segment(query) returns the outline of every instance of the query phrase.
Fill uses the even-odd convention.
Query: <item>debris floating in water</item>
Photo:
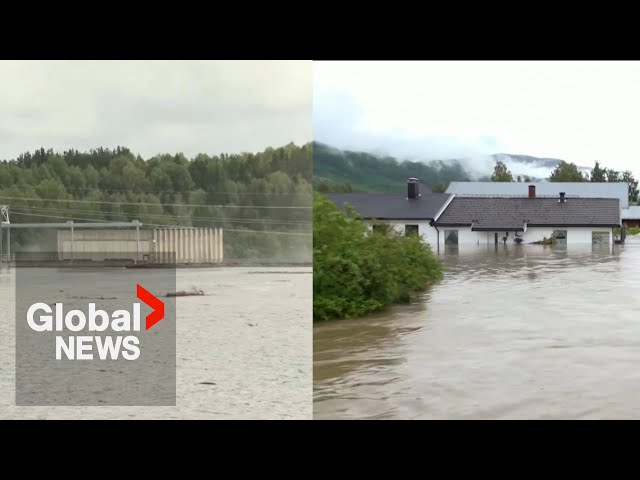
[[[188,291],[184,290],[182,291],[178,291],[174,293],[170,292],[165,296],[169,297],[173,297],[194,296],[201,296],[205,295],[204,291],[195,287],[192,287],[192,289]]]

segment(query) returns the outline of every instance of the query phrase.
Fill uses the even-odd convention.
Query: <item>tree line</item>
[[[149,227],[176,226],[225,228],[225,252],[227,258],[275,258],[279,256],[309,260],[311,256],[312,144],[298,146],[292,143],[279,148],[267,148],[264,152],[214,155],[200,154],[190,159],[182,154],[162,154],[145,159],[125,147],[99,148],[84,152],[73,149],[61,153],[43,148],[0,162],[0,204],[10,205],[11,223],[80,221],[122,222],[137,219]],[[15,251],[31,248],[48,237],[44,231],[17,230],[12,235]]]
[[[638,200],[638,180],[635,179],[631,171],[620,172],[613,169],[602,168],[597,161],[590,173],[580,171],[575,163],[569,163],[562,160],[550,174],[549,181],[554,182],[626,182],[629,186],[629,201],[635,204]],[[525,176],[523,181],[519,175],[515,181],[512,174],[503,162],[497,160],[493,173],[491,177],[491,181],[498,182],[509,182],[520,181],[531,182],[530,178]]]

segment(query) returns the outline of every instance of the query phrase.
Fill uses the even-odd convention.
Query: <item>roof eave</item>
[[[514,231],[524,231],[524,227],[472,227],[471,231],[495,231],[499,232]]]
[[[566,228],[579,227],[586,227],[609,228],[615,228],[621,225],[619,224],[571,224],[554,223],[542,224],[535,224],[529,223],[527,227],[562,227]]]

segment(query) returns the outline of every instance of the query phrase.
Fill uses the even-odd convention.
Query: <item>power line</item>
[[[12,215],[34,216],[50,218],[55,218],[67,220],[75,220],[90,221],[110,223],[120,223],[122,222],[98,219],[94,219],[71,217],[65,217],[61,216],[16,212],[12,209]],[[274,231],[254,230],[242,229],[222,229],[227,232],[252,233],[279,234],[283,235],[306,236],[311,236],[313,235],[310,233],[288,232]],[[149,223],[144,223],[143,225],[165,228],[190,228],[183,225],[169,225]]]
[[[219,195],[217,194],[240,195],[242,196],[247,195],[284,196],[298,196],[311,198],[310,194],[283,193],[275,192],[236,192],[220,191],[210,192],[203,190],[186,190],[182,191],[162,190],[150,190],[140,191],[128,189],[107,188],[97,187],[65,187],[65,191],[89,191],[96,190],[100,192],[113,192],[139,194],[174,194],[195,193],[201,191],[207,195],[212,194]]]
[[[82,210],[72,209],[24,206],[14,206],[13,208],[21,210],[31,210],[39,212],[68,213],[73,213],[83,215],[102,214],[106,216],[117,216],[129,218],[133,217],[146,218],[159,218],[163,219],[169,217],[175,217],[180,218],[180,216],[175,214],[161,214],[139,213],[131,214],[124,212],[105,212],[101,211],[95,212],[89,212]],[[255,223],[262,224],[267,223],[287,225],[309,225],[313,222],[301,220],[284,220],[247,218],[227,217],[214,217],[190,216],[185,218],[193,220],[213,221],[233,223]]]
[[[87,200],[65,199],[46,199],[30,197],[17,197],[0,195],[0,198],[5,199],[32,201],[37,201],[77,203],[125,205],[165,206],[182,207],[203,207],[226,208],[239,208],[262,209],[312,209],[312,206],[265,206],[243,205],[226,205],[204,204],[181,204],[159,203],[133,202],[119,202],[107,201]]]

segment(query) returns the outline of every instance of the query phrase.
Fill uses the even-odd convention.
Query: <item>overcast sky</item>
[[[621,170],[629,169],[640,175],[640,62],[314,62],[314,88],[313,127],[314,139],[343,148],[378,151],[411,158],[438,158],[467,157],[480,164],[491,153],[510,153],[563,159],[590,168],[597,159],[605,166]]]
[[[155,154],[181,152],[190,157],[201,152],[211,154],[260,151],[269,146],[282,146],[292,141],[300,145],[311,140],[312,65],[309,61],[0,61],[0,159],[11,159],[26,151],[42,147],[60,150],[75,148],[82,151],[91,148],[125,146],[147,158]]]

